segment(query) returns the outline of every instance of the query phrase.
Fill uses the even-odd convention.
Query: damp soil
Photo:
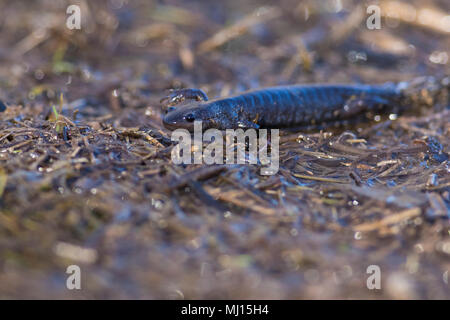
[[[222,97],[249,89],[286,84],[315,83],[382,83],[388,81],[407,81],[423,75],[438,77],[450,74],[450,37],[448,26],[450,7],[448,1],[379,1],[382,10],[381,30],[368,30],[366,4],[359,1],[175,1],[80,1],[82,17],[81,31],[66,28],[67,1],[1,1],[0,6],[0,99],[6,109],[0,113],[0,298],[127,299],[424,299],[449,298],[450,242],[449,105],[438,105],[402,114],[381,114],[361,123],[341,124],[337,127],[280,131],[280,169],[274,176],[261,176],[259,165],[175,165],[171,159],[171,132],[161,124],[164,108],[159,101],[173,88],[202,88],[211,97]],[[82,271],[81,290],[66,289],[66,268],[77,264]],[[368,266],[380,266],[381,290],[367,289]]]

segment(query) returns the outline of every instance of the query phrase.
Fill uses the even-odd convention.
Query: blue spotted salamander
[[[253,128],[277,128],[296,127],[304,125],[311,125],[349,119],[359,114],[382,111],[385,107],[397,111],[419,104],[432,105],[438,96],[444,95],[448,102],[448,97],[450,77],[438,79],[431,77],[421,77],[410,82],[390,83],[378,85],[332,85],[328,84],[318,85],[300,85],[277,87],[248,91],[231,97],[209,100],[205,93],[198,89],[186,89],[176,90],[162,100],[169,106],[168,111],[162,120],[165,127],[172,130],[182,128],[193,130],[195,120],[201,120],[203,129],[214,128],[220,129]],[[177,107],[173,106],[185,101],[189,102]]]

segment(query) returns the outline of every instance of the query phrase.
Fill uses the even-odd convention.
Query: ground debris
[[[268,7],[261,1],[171,1],[168,5],[149,1],[80,1],[85,17],[81,30],[69,30],[65,25],[66,13],[60,2],[39,0],[30,2],[10,1],[1,4],[0,78],[0,298],[33,298],[168,299],[297,299],[450,298],[449,289],[441,279],[450,255],[450,113],[447,94],[434,104],[412,111],[386,113],[370,112],[363,119],[280,131],[279,172],[268,177],[260,174],[261,164],[175,165],[171,157],[175,144],[160,120],[166,111],[159,101],[169,89],[202,88],[212,99],[259,87],[308,83],[376,83],[406,81],[424,75],[441,76],[450,74],[448,52],[450,38],[439,21],[449,9],[447,1],[378,1],[381,8],[388,7],[398,14],[383,17],[381,30],[367,29],[365,7],[357,1],[303,1],[285,0]],[[86,285],[79,295],[65,288],[65,269],[72,264],[81,265]],[[386,290],[376,292],[365,289],[367,266],[373,264],[380,265],[387,280]]]

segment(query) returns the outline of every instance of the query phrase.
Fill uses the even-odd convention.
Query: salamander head
[[[202,126],[203,130],[214,127],[214,115],[211,111],[207,104],[198,103],[198,102],[175,108],[174,110],[170,111],[164,116],[163,121],[164,126],[168,129],[173,130],[180,128],[186,129],[192,132],[194,129],[194,121],[202,121]]]

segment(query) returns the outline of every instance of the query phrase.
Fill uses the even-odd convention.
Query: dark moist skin
[[[365,112],[382,110],[387,107],[391,110],[399,109],[408,104],[425,101],[427,97],[432,98],[444,88],[448,90],[448,77],[440,81],[427,76],[408,83],[403,82],[398,84],[390,83],[379,85],[300,85],[269,88],[245,92],[231,97],[216,99],[208,101],[206,94],[197,89],[185,89],[173,91],[169,96],[163,99],[170,108],[163,119],[164,126],[171,130],[182,128],[193,131],[195,121],[202,121],[203,130],[214,128],[223,130],[227,129],[248,128],[286,128],[330,122],[348,119]],[[195,100],[178,107],[173,106],[186,100]]]

